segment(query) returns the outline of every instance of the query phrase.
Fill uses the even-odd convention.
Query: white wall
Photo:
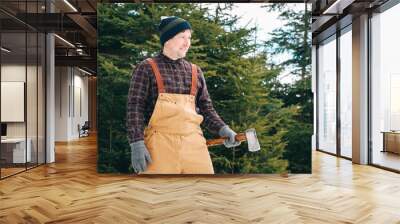
[[[68,70],[70,70],[66,67],[56,67],[55,70],[55,127],[55,141],[64,141],[68,140],[68,123],[67,125],[68,119],[68,99],[69,101],[68,92],[68,88],[70,81],[69,82]]]
[[[78,128],[78,124],[83,125],[88,119],[88,78],[81,72],[78,69],[70,67],[56,67],[56,77],[55,106],[56,132],[55,141],[67,141],[79,138]]]
[[[36,90],[36,80],[32,76],[32,75],[36,76],[36,66],[29,66],[25,67],[25,64],[3,64],[1,68],[1,75],[2,73],[1,82],[25,82],[26,70],[28,73],[27,102],[27,114],[28,136],[29,138],[31,133],[35,133],[36,137],[36,124],[37,120],[36,109],[37,105]],[[7,128],[7,132],[8,137],[25,137],[25,128],[26,122],[7,122],[8,126]],[[1,110],[10,110],[10,108],[1,108]],[[41,107],[42,103],[38,106]],[[1,97],[6,97],[5,95]],[[24,110],[24,108],[21,109]]]
[[[38,68],[36,66],[14,63],[4,63],[1,68],[2,78],[2,82],[24,82],[26,85],[26,107],[24,100],[21,107],[17,109],[9,106],[4,107],[3,102],[2,103],[3,107],[1,109],[3,113],[17,113],[19,112],[14,110],[19,110],[23,118],[25,111],[27,117],[22,119],[20,122],[7,122],[7,138],[24,138],[25,134],[32,144],[29,146],[32,150],[32,161],[35,162],[37,158],[39,163],[44,163],[44,153],[45,148],[44,135],[45,134],[44,127],[45,123],[44,116],[44,86],[42,68],[39,64]],[[2,95],[2,98],[8,98],[7,95]],[[23,94],[25,90],[19,90],[21,94]],[[1,89],[3,94],[5,89]],[[27,76],[27,82],[24,81]]]
[[[2,76],[2,81],[21,81],[25,82],[25,64],[21,65],[15,64],[3,64],[1,68],[2,70],[1,74]]]
[[[73,82],[74,90],[73,95],[74,102],[74,106],[72,116],[73,114],[72,125],[72,133],[70,133],[74,136],[78,136],[78,130],[77,128],[78,124],[83,125],[85,121],[88,121],[88,80],[87,76],[81,76],[84,74],[80,72],[81,71],[75,69],[74,72],[74,84]]]
[[[1,67],[1,80],[4,81],[18,81],[25,82],[25,73],[26,75],[25,67],[25,63],[24,65],[18,64],[3,64]],[[25,137],[25,122],[7,122],[7,136],[10,137]],[[7,108],[1,108],[1,110],[7,110]]]

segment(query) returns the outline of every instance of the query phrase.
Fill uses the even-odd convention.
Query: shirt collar
[[[168,63],[176,64],[180,64],[183,60],[183,58],[181,58],[174,60],[165,55],[164,55],[161,51],[159,55],[160,57],[160,58]]]

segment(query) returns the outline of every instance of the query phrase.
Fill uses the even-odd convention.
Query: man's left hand
[[[235,147],[240,145],[241,143],[240,141],[236,141],[235,136],[238,134],[231,129],[230,129],[228,125],[227,125],[225,126],[224,126],[220,129],[218,134],[222,137],[228,137],[224,142],[225,147],[230,148]]]

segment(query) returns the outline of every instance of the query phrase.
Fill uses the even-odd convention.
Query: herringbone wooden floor
[[[313,175],[291,175],[284,177],[277,175],[230,177],[156,177],[138,177],[126,175],[100,175],[96,173],[96,145],[94,136],[79,141],[66,144],[57,144],[56,163],[40,167],[0,181],[0,223],[156,223],[307,223],[400,223],[400,175],[368,166],[351,165],[351,162],[318,152],[313,152]]]

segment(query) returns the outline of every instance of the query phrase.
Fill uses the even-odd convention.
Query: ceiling
[[[316,44],[316,43],[335,32],[337,29],[341,29],[352,22],[352,18],[364,13],[373,12],[377,8],[389,0],[311,0],[312,6],[312,27],[311,27],[313,38],[313,43]]]
[[[0,18],[2,33],[2,44],[13,51],[7,55],[11,58],[19,58],[17,56],[34,54],[37,44],[29,43],[25,52],[25,35],[20,34],[27,32],[28,42],[34,37],[28,33],[32,32],[36,33],[51,32],[57,34],[55,38],[55,60],[56,66],[78,66],[96,75],[97,61],[97,48],[97,29],[96,0],[4,0],[0,0]]]
[[[2,32],[15,34],[8,34],[3,38],[10,38],[6,41],[10,43],[14,40],[15,44],[7,46],[16,49],[16,53],[26,54],[23,50],[24,42],[15,36],[16,33],[28,31],[53,32],[58,35],[55,40],[56,65],[62,66],[67,65],[78,66],[91,72],[96,74],[97,62],[97,19],[96,8],[97,2],[138,2],[133,0],[23,0],[0,0],[0,18]],[[237,1],[240,2],[280,2],[284,3],[292,2],[296,2],[300,3],[305,2],[312,3],[312,25],[313,43],[317,41],[316,37],[347,16],[356,16],[361,13],[371,10],[385,3],[388,0],[281,0],[271,0],[267,1],[249,0]],[[28,44],[27,53],[34,52],[31,48],[36,46],[33,44]],[[160,0],[156,2],[169,2]],[[154,2],[152,1],[140,1],[143,2]]]

